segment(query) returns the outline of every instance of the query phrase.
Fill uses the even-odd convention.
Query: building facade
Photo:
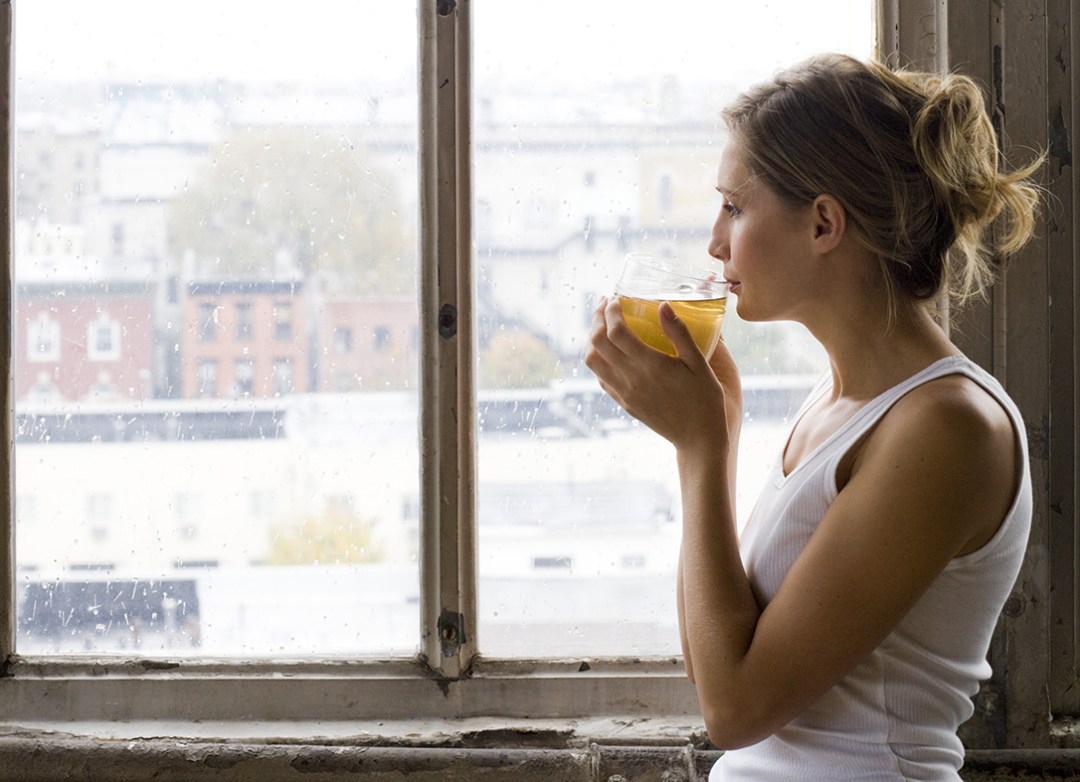
[[[13,367],[16,400],[43,401],[88,401],[143,400],[153,396],[153,355],[154,335],[151,328],[154,290],[152,281],[53,281],[18,284],[16,294],[16,320]]]

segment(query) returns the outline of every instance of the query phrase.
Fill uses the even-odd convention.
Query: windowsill
[[[696,695],[678,658],[540,661],[477,660],[463,679],[442,679],[417,660],[350,662],[279,662],[219,663],[207,661],[56,659],[25,659],[14,662],[0,679],[0,700],[5,721],[19,725],[102,721],[108,723],[140,722],[194,724],[219,721],[227,724],[253,719],[280,722],[370,723],[377,720],[458,720],[497,714],[509,719],[567,719],[585,716],[630,715],[668,715],[691,723],[698,714]]]
[[[406,777],[419,781],[482,780],[524,782],[557,779],[561,782],[609,782],[613,779],[679,779],[702,782],[721,753],[709,746],[699,725],[640,717],[558,720],[508,720],[492,717],[449,721],[309,722],[61,722],[0,726],[0,768],[18,771],[23,782],[40,782],[72,778],[118,782],[152,777],[174,779],[205,775],[231,782],[257,778],[266,782],[347,774],[356,781]],[[1080,782],[1080,750],[1060,749],[970,750],[960,776],[968,782],[1051,778],[1063,782]]]
[[[415,661],[351,663],[246,663],[123,661],[19,661],[1,678],[0,767],[18,769],[26,782],[73,778],[121,782],[162,774],[183,779],[212,767],[218,780],[274,780],[349,773],[354,780],[381,780],[408,769],[412,780],[608,782],[611,778],[704,780],[720,752],[708,742],[689,685],[676,659],[599,661],[479,661],[468,678],[455,681],[435,679]],[[1080,751],[1073,737],[1080,734],[1074,721],[1059,720],[1051,732],[1053,748],[969,751],[962,778],[974,782],[1038,778],[1080,781]]]
[[[114,782],[146,778],[185,778],[211,770],[215,780],[279,780],[347,773],[354,780],[381,780],[406,774],[410,780],[479,780],[587,782],[615,779],[668,779],[704,780],[720,752],[709,748],[700,725],[640,717],[556,720],[508,720],[493,717],[447,721],[411,720],[364,723],[324,722],[63,722],[0,726],[0,768],[18,769],[26,782],[73,778]]]
[[[59,721],[0,724],[0,741],[29,737],[39,741],[129,742],[134,741],[256,745],[312,745],[328,747],[373,747],[487,749],[586,749],[593,744],[616,746],[710,748],[701,722],[649,717],[616,717],[561,719],[508,719],[495,716],[447,720],[412,719],[355,722],[341,721],[185,721],[139,720],[123,722],[90,721]]]

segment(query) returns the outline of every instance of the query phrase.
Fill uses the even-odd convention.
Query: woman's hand
[[[595,311],[590,338],[591,346],[584,363],[596,374],[602,388],[631,415],[680,448],[729,446],[738,432],[738,422],[741,418],[741,389],[736,368],[726,348],[721,342],[710,361],[706,361],[685,326],[667,302],[660,305],[661,328],[674,345],[678,355],[671,357],[644,344],[627,325],[617,299],[601,299]]]

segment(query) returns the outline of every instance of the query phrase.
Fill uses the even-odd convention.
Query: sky
[[[13,0],[16,30],[16,78],[25,82],[87,78],[192,81],[225,76],[232,81],[273,81],[346,80],[371,73],[382,79],[414,78],[416,4],[410,0],[190,0],[179,2],[150,0]],[[471,0],[475,70],[507,80],[600,82],[672,74],[690,82],[697,79],[738,80],[740,75],[765,73],[814,51],[837,50],[870,56],[872,0],[752,0],[664,0],[658,3],[617,0]]]

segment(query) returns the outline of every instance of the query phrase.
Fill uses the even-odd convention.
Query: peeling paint
[[[1056,106],[1051,119],[1049,131],[1049,151],[1052,160],[1056,161],[1056,175],[1061,175],[1064,168],[1071,167],[1071,150],[1069,136],[1069,131],[1066,125],[1062,106],[1060,100]]]
[[[1025,422],[1027,430],[1029,453],[1032,458],[1043,460],[1049,460],[1049,423],[1048,416],[1043,415],[1037,425],[1030,422]]]
[[[1003,56],[1001,44],[993,45],[992,70],[993,100],[993,110],[991,114],[991,120],[998,143],[999,151],[1004,147],[1004,125],[1006,113],[1003,97]]]

